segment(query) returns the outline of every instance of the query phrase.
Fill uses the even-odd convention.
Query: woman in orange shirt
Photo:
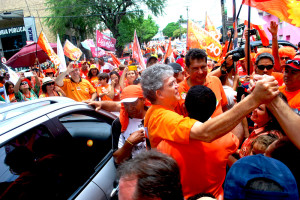
[[[11,81],[7,81],[5,84],[5,87],[6,93],[9,98],[10,102],[17,102],[16,97],[15,99],[14,89],[14,85]],[[4,93],[2,96],[4,100],[5,98]]]
[[[92,84],[94,88],[97,88],[99,85],[99,78],[98,80],[99,71],[96,65],[94,64],[93,63],[90,67],[88,74],[87,80]]]
[[[133,83],[139,76],[138,72],[137,71],[137,66],[132,65],[130,66],[129,66],[125,68],[123,73],[120,79],[120,83],[121,89],[123,89],[127,86],[129,85],[133,85],[135,83]],[[126,77],[126,81],[125,79]]]
[[[100,73],[98,77],[99,77],[99,85],[101,85],[96,88],[97,90],[98,97],[100,98],[99,101],[101,98],[101,101],[112,101],[112,100],[109,96],[109,91],[111,90],[111,86],[108,83],[109,79],[109,75],[106,73]]]

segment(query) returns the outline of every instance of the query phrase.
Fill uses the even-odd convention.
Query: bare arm
[[[222,74],[221,70],[222,71],[227,71],[227,69],[231,67],[233,64],[232,55],[228,56],[226,59],[226,66],[221,65],[218,69],[215,70],[210,72],[209,74],[208,72],[208,76],[213,76],[220,77]],[[227,54],[225,55],[227,56]]]
[[[120,78],[120,83],[119,81],[121,89],[123,90],[125,87],[125,77],[128,70],[128,66],[127,68],[126,66],[123,72],[121,77]]]
[[[123,146],[113,153],[114,159],[115,157],[115,162],[118,164],[120,164],[126,160],[131,157],[132,150],[134,146],[143,141],[145,137],[144,130],[139,130],[134,132],[126,139],[129,140],[125,142]]]
[[[115,91],[114,93],[115,84],[116,86],[115,80],[112,80],[111,83],[111,85],[107,95],[109,98],[114,99]]]
[[[56,77],[55,82],[58,86],[62,87],[64,84],[64,82],[63,81],[67,74],[69,74],[73,69],[74,71],[73,66],[73,62],[70,62],[67,68],[67,70],[61,73]]]
[[[276,72],[282,72],[280,60],[279,56],[278,45],[277,32],[278,34],[278,25],[275,21],[271,21],[270,26],[268,29],[269,31],[272,35],[272,52],[274,59],[274,68]]]
[[[245,31],[245,41],[246,39],[245,44],[244,50],[245,52],[245,61],[246,61],[245,63],[246,69],[249,75],[250,74],[250,76],[253,72],[253,65],[251,57],[251,53],[250,56],[250,58],[248,58],[248,41],[247,43],[248,39],[248,30],[246,26]],[[248,59],[250,59],[250,66],[249,70],[250,68],[250,73],[248,71]]]
[[[238,125],[242,120],[248,114],[262,103],[268,103],[274,98],[278,95],[279,91],[278,90],[278,83],[273,77],[269,76],[263,80],[257,81],[254,91],[239,103],[235,105],[232,109],[222,114],[203,123],[199,122],[195,123],[190,132],[190,138],[207,142],[211,142],[216,139],[226,134]]]
[[[94,92],[91,97],[91,101],[94,101],[97,97],[97,92]]]
[[[284,102],[281,98],[277,97],[268,105],[268,108],[276,118],[279,123],[281,127],[289,138],[298,149],[300,149],[300,136],[299,132],[300,128],[300,116],[295,113],[289,106],[289,105]]]
[[[88,100],[90,101],[85,101],[83,102],[87,103],[92,106],[96,108],[95,109],[96,111],[101,109],[111,112],[120,112],[121,105],[120,102],[112,101],[92,101]]]
[[[21,81],[25,78],[21,76],[20,77],[14,87],[14,93],[18,93],[18,92],[20,88]]]

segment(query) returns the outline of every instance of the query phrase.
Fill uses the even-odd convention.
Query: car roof
[[[293,44],[285,40],[278,40],[278,45],[287,46],[293,47],[296,51],[297,49],[297,47]],[[262,42],[261,40],[257,40],[259,41],[254,41],[250,42],[250,45],[254,47],[259,46],[263,47]],[[269,46],[273,45],[272,44],[272,40],[269,40]],[[244,49],[244,44],[242,46]]]
[[[48,114],[57,110],[68,107],[74,107],[74,110],[79,109],[94,110],[92,107],[85,103],[75,101],[69,98],[65,97],[49,97],[45,98],[24,102],[6,104],[4,107],[1,103],[0,112],[0,135],[26,123],[27,122],[31,121],[40,117]],[[116,115],[110,113],[100,109],[99,113],[113,120],[117,118]]]

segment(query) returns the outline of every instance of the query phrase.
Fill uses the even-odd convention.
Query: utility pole
[[[226,37],[226,17],[227,19],[225,12],[224,4],[224,0],[221,0],[221,6],[222,22],[222,39],[223,43],[225,43]]]

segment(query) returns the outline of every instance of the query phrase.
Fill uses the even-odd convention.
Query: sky
[[[207,11],[207,14],[216,28],[222,26],[221,5],[221,0],[167,0],[166,6],[164,10],[165,14],[161,16],[157,17],[153,17],[156,22],[159,26],[159,30],[164,29],[168,23],[178,21],[181,14],[185,20],[187,18],[187,5],[188,7],[188,13],[189,19],[196,21],[200,21],[205,22],[205,14]],[[232,18],[232,0],[225,0],[225,5],[227,9],[227,16]],[[247,9],[248,6],[243,5],[240,17],[242,20],[247,19],[248,12]],[[258,19],[257,9],[252,9],[251,19],[254,21],[262,21],[263,20]],[[236,0],[237,13],[242,1],[243,0]],[[152,13],[146,12],[146,15]],[[259,22],[256,24],[260,24]]]

